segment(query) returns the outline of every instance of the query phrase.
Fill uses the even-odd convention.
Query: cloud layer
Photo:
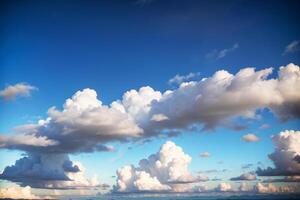
[[[40,199],[42,198],[36,195],[32,194],[31,189],[29,186],[24,187],[24,188],[17,186],[10,186],[12,187],[0,188],[0,198],[20,199]]]

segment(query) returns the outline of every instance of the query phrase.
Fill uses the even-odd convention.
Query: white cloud
[[[299,188],[291,186],[276,186],[270,183],[266,184],[258,183],[254,186],[254,191],[255,191],[259,193],[286,193],[299,192]]]
[[[256,142],[260,140],[260,138],[253,134],[247,134],[243,136],[242,139],[247,142]]]
[[[200,157],[210,157],[212,155],[208,152],[202,152],[201,154],[200,152]]]
[[[258,128],[261,129],[266,129],[270,128],[270,125],[268,124],[263,124]]]
[[[33,194],[31,190],[31,187],[28,186],[24,187],[14,186],[10,186],[12,187],[0,188],[0,198],[4,198],[19,199],[40,199],[43,198],[36,195]]]
[[[167,82],[170,84],[178,84],[178,85],[184,82],[190,81],[192,79],[200,75],[200,73],[198,72],[192,72],[186,75],[180,75],[178,74],[176,75]]]
[[[114,188],[116,192],[126,192],[149,191],[161,191],[174,190],[178,191],[178,187],[176,187],[177,184],[194,183],[192,182],[206,181],[208,177],[201,177],[195,178],[188,170],[188,166],[191,161],[191,157],[184,153],[181,147],[177,146],[172,142],[169,141],[162,145],[159,151],[155,154],[150,155],[148,159],[144,159],[140,160],[138,167],[130,166],[125,166],[117,170],[117,178],[116,185]]]
[[[225,57],[227,54],[232,52],[239,48],[239,44],[237,43],[235,43],[232,47],[223,49],[222,50],[218,50],[214,49],[213,51],[207,54],[206,53],[206,58],[213,59],[217,60]]]
[[[151,121],[155,121],[158,122],[170,119],[168,117],[162,114],[156,114],[151,117]]]
[[[232,186],[228,183],[223,182],[221,183],[217,186],[215,190],[220,192],[224,192],[231,191],[232,190]]]
[[[294,40],[296,41],[293,41],[285,47],[285,49],[283,53],[281,54],[284,55],[285,55],[289,53],[293,53],[300,50],[300,41],[298,40]]]
[[[17,83],[19,84],[11,85],[7,86],[6,88],[0,91],[0,96],[4,98],[6,100],[12,100],[18,97],[24,96],[22,97],[30,96],[31,91],[36,90],[37,88],[28,84],[24,83]]]
[[[272,137],[273,142],[275,146],[275,150],[271,155],[270,153],[269,157],[273,162],[275,166],[275,168],[270,167],[266,169],[261,169],[260,167],[257,171],[257,174],[261,176],[291,176],[300,175],[300,163],[295,158],[300,155],[300,131],[288,130],[286,130]]]

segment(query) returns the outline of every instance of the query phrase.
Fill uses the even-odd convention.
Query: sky
[[[300,119],[300,40],[299,13],[300,5],[298,1],[178,1],[174,0],[82,1],[13,1],[1,1],[0,22],[2,28],[0,34],[0,159],[0,196],[5,197],[17,193],[21,190],[35,198],[45,195],[92,194],[96,192],[180,192],[178,188],[187,188],[183,191],[237,191],[241,182],[254,187],[255,191],[266,191],[271,193],[299,190],[300,166]]]

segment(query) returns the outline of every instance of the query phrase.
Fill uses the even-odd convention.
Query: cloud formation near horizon
[[[168,191],[175,190],[174,185],[178,184],[193,183],[193,182],[206,181],[208,177],[193,177],[189,171],[188,166],[191,161],[191,157],[183,152],[183,149],[172,142],[169,141],[162,145],[159,151],[155,154],[150,155],[147,159],[140,160],[138,168],[131,165],[121,167],[117,172],[117,178],[116,185],[114,188],[114,192],[144,192],[148,191],[153,192]]]
[[[30,94],[33,90],[37,90],[37,88],[28,84],[24,83],[17,83],[19,84],[11,85],[7,86],[6,88],[0,91],[0,96],[6,100],[13,100],[17,98],[18,97],[25,97],[30,96]]]
[[[273,136],[272,139],[275,146],[275,150],[271,155],[270,153],[269,157],[273,162],[275,166],[275,168],[267,167],[269,168],[264,169],[258,168],[257,172],[256,173],[260,176],[299,176],[300,174],[300,163],[295,158],[300,155],[300,131],[288,130],[286,130],[277,135]]]
[[[253,68],[244,68],[234,75],[224,70],[217,71],[213,76],[198,81],[184,82],[176,89],[163,92],[157,91],[148,86],[142,87],[138,90],[129,90],[123,94],[122,99],[114,101],[109,105],[105,105],[98,99],[96,91],[88,88],[77,92],[70,98],[65,101],[62,111],[52,106],[48,111],[48,118],[40,121],[36,124],[27,124],[17,128],[17,135],[12,134],[0,137],[0,148],[23,150],[30,156],[22,158],[20,162],[16,162],[15,167],[21,169],[19,178],[11,178],[13,174],[4,171],[1,177],[25,184],[30,179],[39,181],[45,177],[35,171],[31,173],[22,170],[29,170],[32,168],[21,167],[25,160],[33,165],[38,160],[53,154],[65,155],[84,152],[105,151],[114,151],[113,147],[106,144],[110,142],[117,141],[124,142],[142,140],[163,135],[167,136],[175,132],[183,132],[194,126],[200,126],[206,130],[218,127],[232,127],[235,118],[255,119],[257,111],[265,108],[270,110],[283,121],[300,117],[300,67],[294,64],[289,65],[280,67],[277,78],[268,78],[273,69],[269,68],[257,71]],[[61,164],[56,167],[60,173],[52,175],[60,181],[61,175],[67,175]],[[41,169],[48,171],[49,166],[41,164]],[[161,185],[157,184],[156,187],[166,189],[164,181]],[[158,181],[147,176],[154,184]],[[135,175],[144,177],[144,173]],[[21,176],[26,173],[26,178]],[[179,179],[178,181],[188,181]]]

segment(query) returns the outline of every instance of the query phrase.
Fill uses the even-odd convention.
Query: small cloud
[[[208,152],[202,152],[201,154],[200,152],[200,157],[210,157],[212,155]]]
[[[191,72],[191,73],[184,75],[180,75],[178,74],[176,75],[167,82],[171,85],[174,84],[178,84],[178,85],[182,83],[183,82],[189,81],[194,78],[199,76],[200,74],[200,72]]]
[[[242,169],[247,169],[253,167],[253,164],[249,163],[249,164],[242,165]]]
[[[285,47],[285,49],[283,53],[282,52],[282,56],[283,56],[289,53],[294,53],[300,50],[300,40],[297,40],[293,41]]]
[[[227,48],[220,50],[215,49],[209,53],[208,53],[204,56],[208,59],[210,59],[217,60],[223,58],[229,53],[235,51],[238,47],[239,49],[239,45],[240,44],[236,43],[232,46],[233,47]]]
[[[28,84],[24,83],[17,83],[19,84],[11,85],[7,86],[6,88],[0,91],[0,97],[4,98],[6,100],[13,100],[17,98],[18,97],[26,97],[30,96],[30,94],[33,90],[37,90],[37,88]]]
[[[270,125],[268,124],[263,124],[258,128],[261,129],[266,129],[270,128]]]
[[[257,179],[255,174],[251,173],[245,173],[237,177],[232,178],[229,180],[236,181],[250,181],[255,180]]]
[[[160,122],[160,121],[164,121],[169,119],[166,115],[162,114],[156,114],[151,117],[151,121]]]
[[[242,139],[247,142],[256,142],[260,140],[260,138],[253,134],[247,134],[243,136]]]

